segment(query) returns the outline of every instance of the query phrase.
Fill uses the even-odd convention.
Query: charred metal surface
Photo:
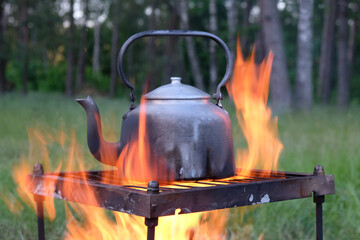
[[[261,177],[264,172],[257,170],[252,171],[253,177],[195,181],[189,182],[175,182],[169,185],[160,184],[158,194],[147,194],[148,186],[132,186],[119,184],[120,180],[113,178],[111,174],[116,171],[97,171],[57,173],[38,175],[29,175],[29,190],[34,194],[97,206],[111,210],[152,218],[174,214],[176,209],[181,209],[180,214],[258,204],[294,199],[311,197],[313,193],[318,196],[333,194],[335,190],[334,185],[334,177],[330,175],[319,175],[284,172],[279,172],[275,175],[269,175],[265,177]],[[90,201],[88,197],[83,197],[87,190],[86,183],[94,192],[96,202]],[[76,190],[69,193],[64,189],[64,184]],[[86,175],[86,181],[81,179],[81,175]],[[52,181],[56,183],[51,185],[45,183]],[[153,182],[149,188],[157,187]],[[195,182],[197,186],[191,186]]]
[[[323,195],[334,193],[333,176],[315,177],[311,176],[307,176],[279,179],[274,179],[270,180],[266,179],[255,182],[239,183],[214,187],[193,189],[182,192],[165,193],[160,196],[155,196],[151,199],[152,209],[151,213],[155,216],[161,216],[173,214],[176,209],[180,208],[182,213],[196,212],[203,211],[227,208],[259,204],[301,198],[311,197],[313,192]]]
[[[144,193],[138,190],[110,184],[104,184],[99,181],[96,181],[89,179],[85,181],[80,178],[79,174],[75,173],[61,173],[59,174],[46,174],[43,176],[31,176],[32,182],[29,186],[29,190],[35,194],[60,199],[105,208],[111,210],[142,216],[142,213],[150,211],[149,206],[149,198],[146,194],[146,189]],[[89,187],[93,192],[94,198],[90,197],[88,193]],[[89,174],[95,177],[98,175],[101,176],[101,171],[96,174]],[[54,182],[55,179],[57,181],[53,184],[46,184],[46,182]],[[68,191],[65,189],[73,189],[74,191]],[[67,187],[65,188],[65,183]]]

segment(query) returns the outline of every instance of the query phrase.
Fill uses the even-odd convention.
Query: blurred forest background
[[[116,73],[116,57],[121,46],[128,37],[140,31],[155,29],[184,29],[210,31],[223,39],[235,53],[237,33],[239,34],[244,55],[248,56],[256,45],[256,59],[259,63],[272,49],[275,56],[273,64],[270,92],[270,100],[273,107],[281,109],[294,108],[309,110],[314,103],[330,104],[345,108],[351,104],[358,105],[360,98],[360,59],[353,57],[360,53],[360,31],[356,30],[359,19],[359,3],[355,0],[226,0],[174,0],[170,1],[160,0],[65,0],[2,0],[0,6],[0,92],[20,91],[25,94],[29,91],[62,92],[71,98],[74,94],[85,93],[113,96],[129,95]],[[169,76],[182,76],[185,82],[207,91],[213,91],[225,70],[225,60],[224,55],[215,43],[199,38],[158,37],[141,40],[131,46],[126,54],[125,71],[140,93],[145,82],[150,83],[150,89],[168,82]]]
[[[327,197],[324,206],[324,239],[360,239],[360,153],[359,149],[360,115],[360,57],[360,33],[358,29],[360,5],[359,0],[115,0],[0,0],[0,157],[0,239],[36,239],[36,220],[32,209],[25,206],[17,192],[13,174],[23,160],[29,164],[50,161],[55,166],[67,159],[74,150],[71,144],[74,134],[81,144],[75,146],[87,150],[85,115],[74,100],[74,95],[97,95],[97,101],[102,112],[104,134],[111,141],[118,140],[123,113],[128,111],[130,91],[126,88],[117,74],[116,60],[119,49],[128,38],[137,32],[154,29],[183,29],[208,31],[216,34],[226,42],[235,56],[237,35],[239,35],[244,56],[249,56],[256,47],[255,59],[258,64],[273,50],[274,58],[270,85],[270,103],[275,113],[290,110],[281,116],[279,123],[279,136],[285,147],[280,157],[279,169],[288,171],[310,172],[317,163],[323,165],[327,174],[334,174],[336,184],[336,194]],[[125,56],[125,72],[137,91],[136,96],[140,96],[147,82],[150,90],[169,81],[170,76],[183,76],[183,81],[211,93],[224,74],[226,66],[224,54],[220,48],[210,41],[202,38],[158,37],[140,39],[130,46]],[[228,239],[313,239],[315,235],[315,210],[313,200],[309,199],[290,201],[233,209],[227,227]],[[59,199],[55,203],[57,216],[54,221],[46,220],[46,234],[53,239],[63,239],[66,234],[66,204]],[[233,120],[234,147],[242,148],[243,134],[237,123]],[[232,119],[236,119],[236,111],[227,97],[223,102]],[[85,150],[84,156],[89,167],[99,163]],[[64,136],[67,144],[60,146],[55,140]],[[48,168],[44,171],[58,171]]]

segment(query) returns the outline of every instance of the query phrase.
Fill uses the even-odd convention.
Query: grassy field
[[[324,206],[324,239],[359,239],[360,232],[360,109],[357,105],[346,111],[338,111],[333,108],[316,106],[311,113],[287,113],[278,117],[280,137],[284,145],[284,150],[280,158],[279,169],[287,171],[312,172],[315,165],[319,164],[323,165],[327,174],[335,175],[336,194],[327,197]],[[0,97],[0,233],[1,239],[36,239],[36,216],[27,206],[20,207],[15,204],[19,202],[12,176],[12,169],[19,163],[20,159],[27,159],[31,161],[41,161],[41,154],[35,150],[29,145],[28,132],[35,128],[50,135],[56,133],[59,129],[63,129],[67,135],[76,134],[76,138],[86,151],[86,129],[85,114],[81,107],[72,99],[66,99],[60,95],[32,93],[25,97],[15,93]],[[287,201],[231,210],[230,220],[228,225],[229,239],[257,239],[262,236],[266,239],[315,239],[315,205],[311,198],[299,200]],[[108,140],[116,140],[120,131],[122,113],[126,112],[129,105],[127,99],[115,100],[96,98],[101,112],[104,126],[104,134]],[[46,221],[46,231],[49,239],[61,239],[66,228],[63,201],[56,201],[57,216],[53,222]],[[66,149],[59,149],[55,147],[50,147],[50,161],[55,165],[62,157],[66,156]],[[11,213],[2,199],[9,199],[17,213]],[[93,167],[96,163],[85,150],[85,158],[89,158]],[[228,103],[228,108],[234,124],[236,123],[234,115]]]

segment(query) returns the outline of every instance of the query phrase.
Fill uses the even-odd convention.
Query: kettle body
[[[124,154],[131,145],[140,141],[146,141],[148,145],[148,153],[146,157],[150,170],[157,171],[157,181],[225,178],[235,174],[235,166],[231,122],[229,116],[222,106],[220,88],[231,77],[231,55],[226,45],[218,38],[210,33],[191,31],[148,31],[133,35],[121,48],[118,59],[119,73],[125,83],[132,91],[130,97],[131,103],[130,110],[124,115],[122,124],[120,141],[116,143],[110,143],[104,140],[101,129],[100,113],[94,101],[90,98],[77,100],[84,108],[87,114],[87,133],[89,149],[96,159],[105,164],[118,167],[119,156],[127,158]],[[127,47],[137,38],[145,36],[157,36],[160,35],[201,36],[210,37],[222,46],[226,53],[228,64],[225,76],[218,86],[217,91],[213,96],[217,103],[212,103],[211,96],[194,87],[180,83],[182,78],[176,77],[171,78],[171,83],[160,87],[144,95],[139,106],[135,106],[134,90],[123,72],[122,65],[122,58]],[[138,131],[144,131],[141,124],[145,124],[145,133],[140,135]]]
[[[224,178],[235,175],[233,142],[230,118],[225,110],[212,103],[209,95],[209,99],[148,99],[142,102],[143,106],[138,107],[128,113],[122,124],[121,137],[119,142],[129,142],[138,136],[139,122],[141,113],[141,109],[144,109],[142,118],[145,118],[146,128],[146,135],[149,146],[149,156],[150,165],[157,168],[159,178],[169,176],[177,180],[184,179]],[[176,83],[172,83],[161,87],[165,89],[169,89],[168,85],[175,85],[174,88],[181,87]]]

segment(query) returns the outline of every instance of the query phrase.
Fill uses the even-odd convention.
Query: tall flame
[[[140,113],[139,115],[139,119],[138,136],[134,136],[132,140],[125,146],[120,155],[117,161],[117,167],[119,176],[123,181],[123,183],[130,184],[145,184],[150,181],[158,179],[158,167],[155,162],[150,163],[150,147],[149,140],[146,129],[146,102],[145,98],[141,98],[139,109]]]
[[[253,51],[248,59],[244,61],[241,50],[239,38],[237,44],[237,54],[234,69],[233,78],[226,86],[231,98],[235,104],[236,110],[236,114],[238,121],[248,145],[248,149],[237,149],[237,166],[240,170],[240,175],[250,175],[250,170],[258,168],[270,171],[276,171],[278,159],[283,147],[281,142],[278,137],[277,124],[277,118],[272,118],[271,114],[271,110],[267,105],[270,78],[273,55],[271,51],[268,57],[264,59],[260,66],[255,65],[255,51]]]

